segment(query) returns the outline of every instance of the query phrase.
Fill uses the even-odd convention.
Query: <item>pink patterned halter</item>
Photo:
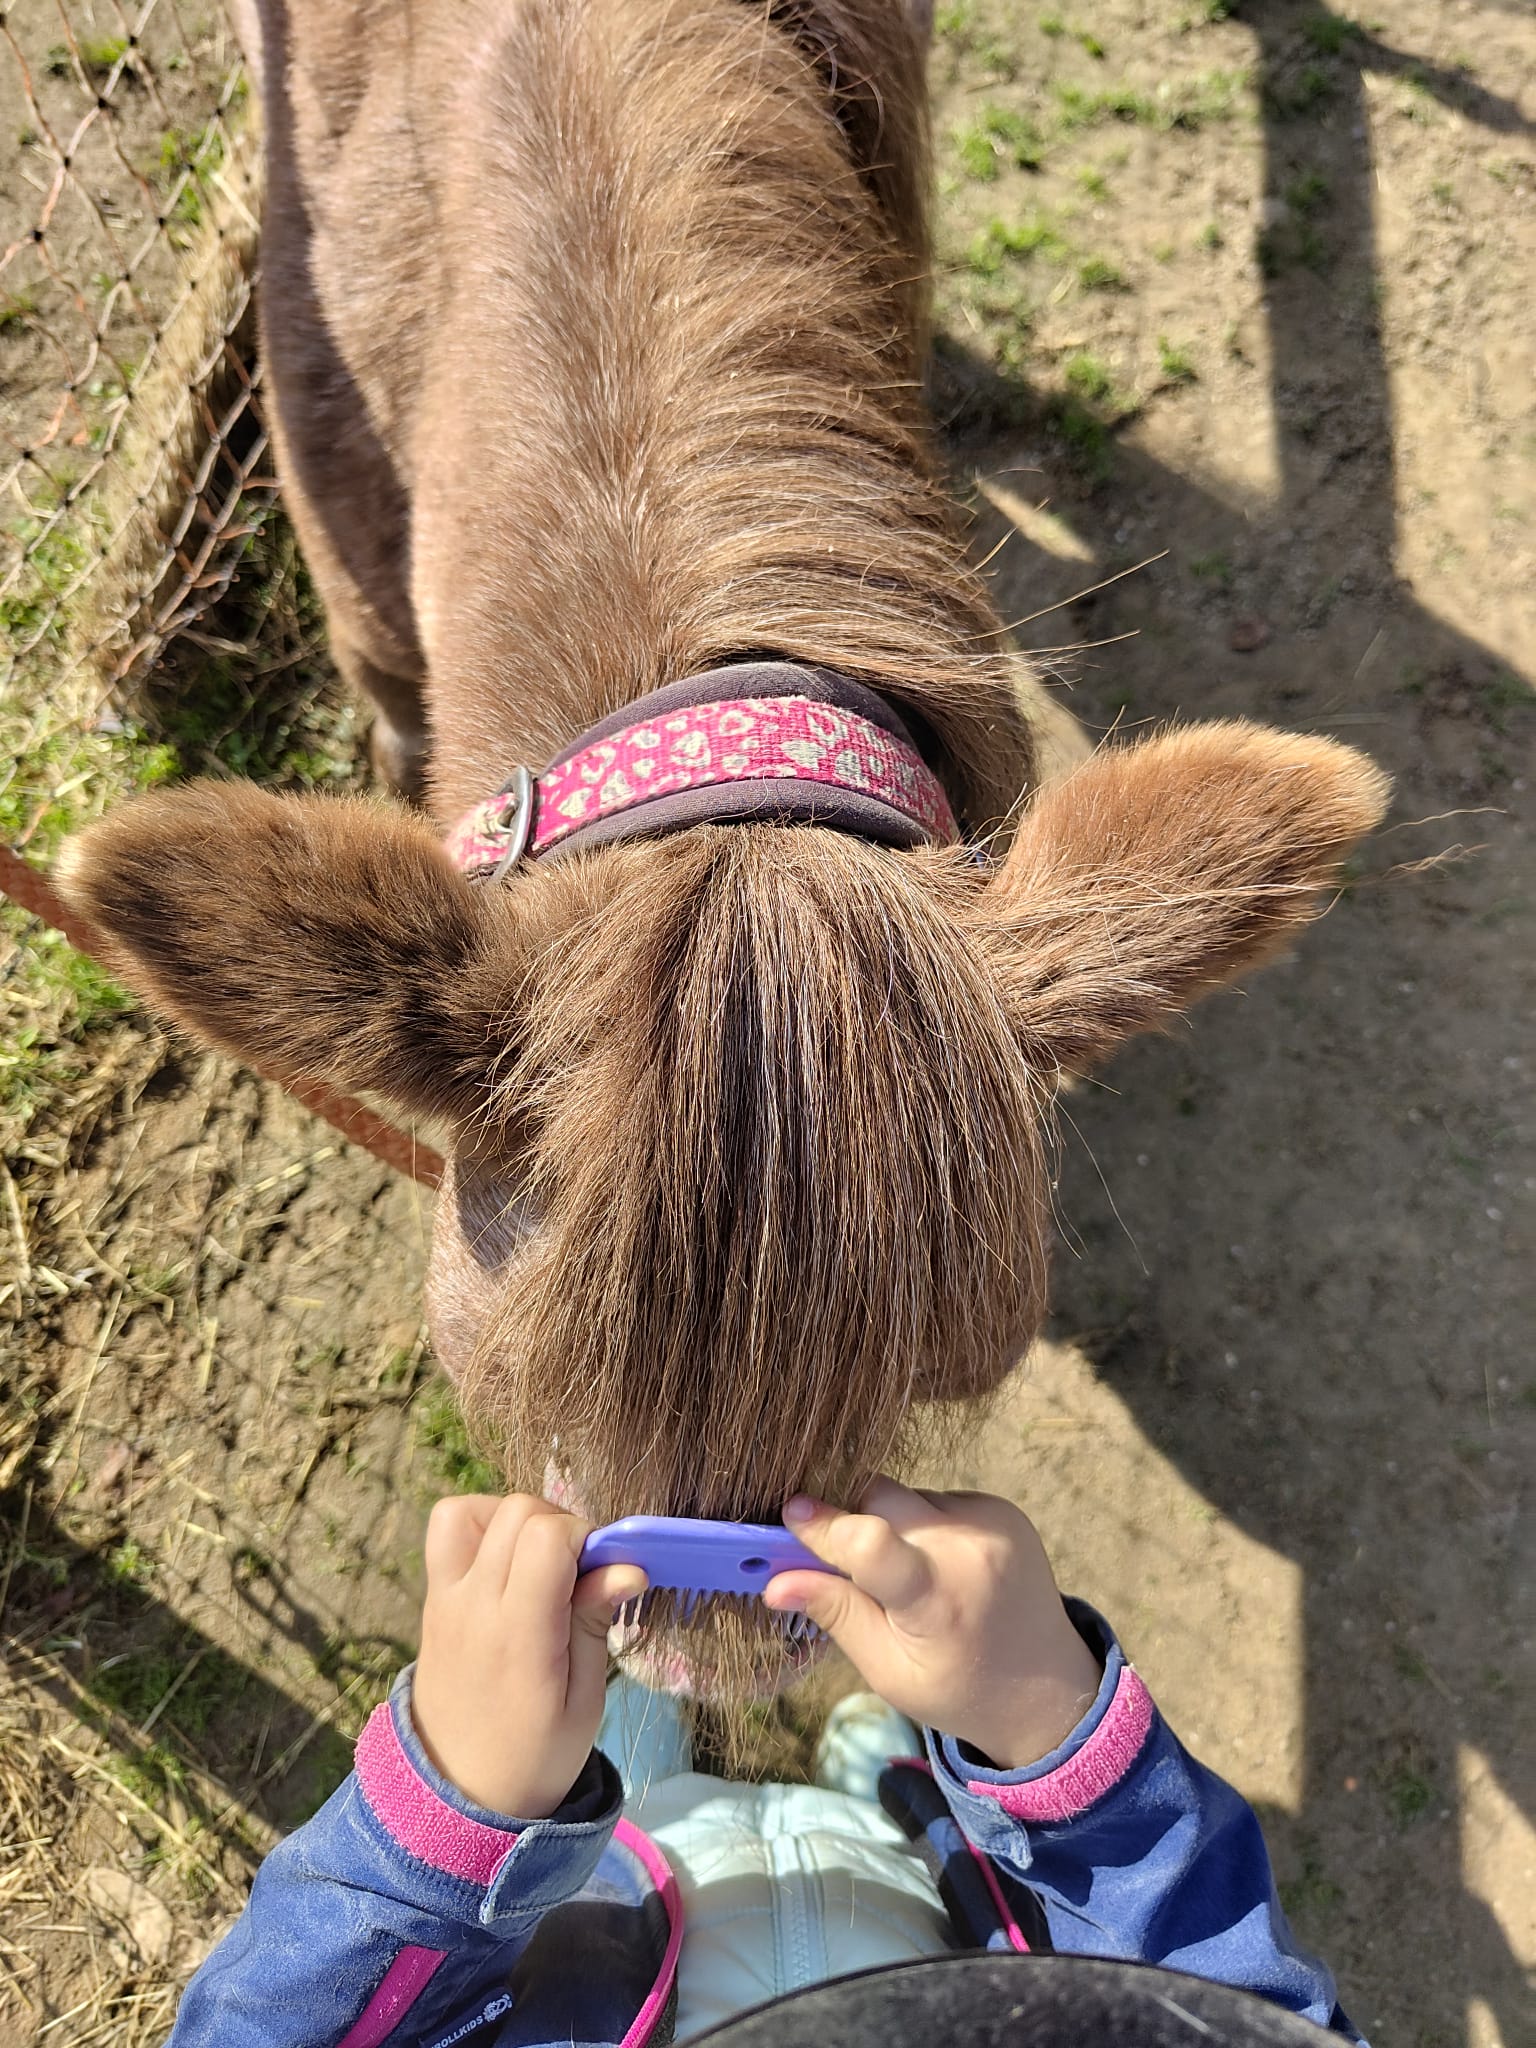
[[[500,878],[522,858],[555,855],[621,838],[654,835],[695,823],[740,820],[819,823],[896,846],[954,842],[959,831],[943,787],[891,707],[875,693],[847,678],[790,663],[740,663],[656,691],[589,729],[537,778],[525,768],[461,819],[447,839],[449,854],[471,878]]]

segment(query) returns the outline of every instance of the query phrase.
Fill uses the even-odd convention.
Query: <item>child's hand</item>
[[[806,1612],[843,1649],[871,1689],[908,1717],[973,1745],[1002,1770],[1038,1762],[1065,1738],[1095,1698],[1102,1672],[1065,1613],[1039,1537],[1024,1513],[1007,1501],[976,1493],[920,1494],[882,1477],[866,1493],[860,1514],[846,1513],[800,1496],[785,1505],[784,1520],[817,1556],[849,1575],[845,1580],[805,1571],[778,1574],[764,1591],[769,1607]]]
[[[428,1587],[411,1702],[416,1731],[436,1768],[471,1800],[503,1816],[524,1820],[547,1818],[564,1802],[587,1760],[602,1717],[606,1673],[606,1636],[615,1606],[645,1590],[645,1573],[634,1566],[610,1566],[577,1578],[577,1559],[591,1525],[529,1495],[457,1496],[438,1501],[429,1518],[425,1550]]]

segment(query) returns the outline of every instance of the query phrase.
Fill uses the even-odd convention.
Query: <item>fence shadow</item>
[[[1244,1005],[1212,1003],[1187,1036],[1133,1049],[1074,1103],[1059,1201],[1078,1242],[1057,1260],[1056,1330],[1080,1343],[1162,1453],[1237,1527],[1295,1564],[1302,1584],[1307,1761],[1301,1825],[1347,1859],[1329,1945],[1336,1965],[1374,1982],[1401,2039],[1460,2040],[1467,1997],[1478,1995],[1511,2043],[1528,2030],[1525,1977],[1501,1925],[1457,1869],[1466,1752],[1478,1752],[1505,1801],[1536,1815],[1536,1773],[1476,1610],[1485,1596],[1514,1613],[1513,1487],[1446,1443],[1462,1423],[1468,1352],[1510,1338],[1509,1354],[1472,1368],[1497,1461],[1496,1376],[1521,1369],[1520,1316],[1469,1337],[1465,1320],[1489,1311],[1454,1270],[1465,1265],[1511,1296],[1509,1253],[1489,1255],[1481,1202],[1446,1157],[1446,1133],[1477,1112],[1461,1040],[1471,1018],[1493,1032],[1513,1008],[1508,951],[1475,931],[1498,920],[1500,887],[1536,901],[1530,854],[1513,849],[1524,875],[1467,870],[1354,897],[1304,941],[1298,967],[1258,978]],[[1336,17],[1342,61],[1327,137],[1333,259],[1325,276],[1298,264],[1271,275],[1265,290],[1279,489],[1244,516],[1122,441],[1112,482],[1085,496],[1047,432],[1042,397],[944,340],[934,384],[956,466],[995,474],[1000,445],[1044,464],[1019,495],[1052,500],[1085,554],[1065,564],[983,505],[980,537],[1006,617],[1024,615],[1166,545],[1182,555],[1232,539],[1246,555],[1245,597],[1262,629],[1230,642],[1208,613],[1158,597],[1180,571],[1170,563],[1065,608],[1021,635],[1049,649],[1151,627],[1139,644],[1080,659],[1074,707],[1091,727],[1241,712],[1363,744],[1399,779],[1397,820],[1509,800],[1509,778],[1487,765],[1506,732],[1498,706],[1521,688],[1498,655],[1427,610],[1400,581],[1393,406],[1382,332],[1364,78],[1391,74],[1500,133],[1532,132],[1512,102]],[[1302,167],[1291,109],[1311,1],[1271,0],[1234,11],[1252,33],[1264,124],[1264,193],[1277,200]],[[1340,637],[1302,637],[1289,565],[1301,554],[1324,576],[1349,575],[1354,616],[1412,654],[1412,675],[1387,661],[1318,673],[1318,654],[1339,659]],[[1439,1831],[1433,1885],[1416,1896],[1420,1824]],[[1450,824],[1371,858],[1427,854],[1459,837]],[[1442,1958],[1434,1989],[1422,1982],[1428,1953]],[[1384,1361],[1383,1329],[1403,1339]]]

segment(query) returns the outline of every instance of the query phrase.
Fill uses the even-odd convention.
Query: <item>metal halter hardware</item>
[[[503,879],[520,860],[532,839],[537,782],[527,766],[520,766],[495,795],[506,800],[493,821],[496,830],[507,834],[506,848],[498,864],[484,874],[484,879],[494,882]]]

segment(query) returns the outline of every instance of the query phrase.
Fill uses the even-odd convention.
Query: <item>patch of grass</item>
[[[128,46],[127,37],[110,37],[82,38],[78,44],[81,61],[88,73],[95,75],[108,73],[126,53]]]
[[[83,37],[77,40],[76,49],[81,68],[94,80],[105,77],[129,49],[126,37]],[[54,76],[65,76],[73,66],[68,45],[52,45],[47,54],[47,70]]]
[[[971,57],[979,69],[994,79],[1011,80],[1017,75],[1020,61],[1015,50],[984,27],[973,0],[947,0],[935,11],[935,33],[948,45],[952,60],[965,56]]]
[[[1269,96],[1272,109],[1280,118],[1300,118],[1316,113],[1335,96],[1338,84],[1330,69],[1320,64],[1313,63],[1303,66],[1291,82],[1281,82],[1272,88]]]
[[[1177,246],[1175,242],[1166,239],[1159,241],[1152,246],[1152,253],[1158,264],[1165,265],[1172,262],[1177,254]]]
[[[433,1453],[438,1470],[452,1492],[501,1494],[505,1489],[505,1476],[482,1457],[472,1442],[451,1388],[441,1382],[431,1386],[415,1406],[418,1443]]]
[[[226,150],[220,125],[211,123],[198,131],[168,130],[161,135],[156,172],[162,189],[176,190],[169,219],[184,228],[195,226],[202,221],[205,183],[221,168]]]
[[[1105,422],[1082,404],[1069,398],[1059,402],[1052,408],[1050,417],[1053,429],[1073,464],[1088,481],[1095,483],[1105,482],[1113,471],[1112,444],[1109,429]]]
[[[1279,1883],[1277,1888],[1287,1915],[1311,1927],[1321,1926],[1344,1899],[1343,1888],[1325,1872],[1316,1843],[1307,1838],[1302,1849],[1300,1874],[1296,1877]]]
[[[1428,1812],[1434,1796],[1432,1783],[1417,1767],[1408,1762],[1398,1762],[1385,1779],[1384,1794],[1389,1812],[1399,1828],[1406,1829],[1422,1818]]]
[[[1061,16],[1053,14],[1039,16],[1037,25],[1041,34],[1051,39],[1060,39],[1067,34],[1067,25]]]
[[[1302,217],[1310,217],[1330,198],[1331,190],[1328,180],[1317,171],[1312,170],[1298,176],[1287,186],[1285,194],[1286,204],[1292,213]]]
[[[5,303],[0,308],[0,334],[25,327],[36,314],[39,309],[37,298],[29,292],[7,293]]]
[[[135,1539],[127,1539],[108,1553],[105,1562],[106,1575],[116,1583],[135,1586],[144,1584],[153,1575],[154,1559]]]
[[[157,1809],[170,1793],[180,1793],[185,1783],[185,1768],[180,1759],[160,1743],[151,1743],[136,1754],[116,1753],[109,1758],[107,1767],[117,1782],[151,1809]]]
[[[1225,237],[1219,224],[1213,221],[1205,225],[1198,238],[1198,245],[1205,250],[1214,252],[1221,249],[1225,243]]]
[[[1090,351],[1079,351],[1067,357],[1060,368],[1065,391],[1051,406],[1048,417],[1053,431],[1075,468],[1094,485],[1108,479],[1113,469],[1113,428],[1135,414],[1135,403],[1119,391],[1109,367]]]
[[[1227,590],[1232,586],[1234,572],[1230,559],[1218,551],[1190,558],[1189,566],[1190,572],[1198,581],[1209,583],[1222,590]]]
[[[1536,706],[1536,692],[1511,670],[1500,670],[1482,689],[1481,695],[1485,714],[1496,732],[1503,737],[1507,732],[1511,713],[1530,713]]]
[[[1105,292],[1122,292],[1130,289],[1128,281],[1118,266],[1109,260],[1090,256],[1079,263],[1077,274],[1079,282],[1085,290]]]
[[[967,176],[982,182],[994,182],[1004,168],[1038,170],[1042,160],[1042,147],[1037,130],[1025,116],[1004,107],[986,106],[976,118],[956,130],[953,143]]]
[[[1092,199],[1102,201],[1108,197],[1110,189],[1108,181],[1101,169],[1094,166],[1081,165],[1074,172],[1075,183]]]
[[[966,260],[969,267],[983,277],[994,278],[1000,275],[1009,259],[1042,256],[1059,259],[1067,255],[1066,246],[1058,231],[1048,222],[1038,217],[1010,223],[995,216],[973,239],[967,250]]]
[[[1106,55],[1105,45],[1091,32],[1077,28],[1073,33],[1075,39],[1089,57],[1095,60],[1103,60]]]
[[[1106,404],[1113,398],[1115,387],[1110,371],[1100,359],[1084,350],[1069,357],[1063,366],[1063,375],[1068,390],[1080,399],[1091,403]]]
[[[205,1644],[195,1649],[184,1640],[167,1646],[133,1651],[104,1661],[85,1682],[91,1697],[138,1725],[158,1709],[157,1724],[195,1739],[204,1735],[216,1715],[237,1703],[251,1680],[249,1670],[220,1650]]]
[[[1359,37],[1361,33],[1359,25],[1349,18],[1329,12],[1322,12],[1308,19],[1302,26],[1302,33],[1310,48],[1321,55],[1338,56],[1349,42]]]
[[[1069,131],[1115,120],[1156,126],[1158,120],[1158,106],[1152,98],[1128,86],[1090,90],[1070,82],[1060,82],[1053,88],[1061,126]]]
[[[1416,1683],[1423,1683],[1428,1677],[1427,1666],[1420,1655],[1403,1642],[1394,1642],[1392,1653],[1392,1659],[1395,1670],[1402,1677]]]
[[[1164,381],[1176,385],[1187,385],[1198,380],[1198,371],[1188,350],[1171,342],[1166,336],[1159,336],[1157,342],[1160,371]]]
[[[1440,179],[1432,182],[1430,190],[1432,198],[1443,207],[1453,207],[1456,203],[1456,194],[1454,184],[1449,180]]]
[[[1404,75],[1399,89],[1398,108],[1410,120],[1426,122],[1434,118],[1434,91],[1428,76],[1420,69],[1412,67]]]

